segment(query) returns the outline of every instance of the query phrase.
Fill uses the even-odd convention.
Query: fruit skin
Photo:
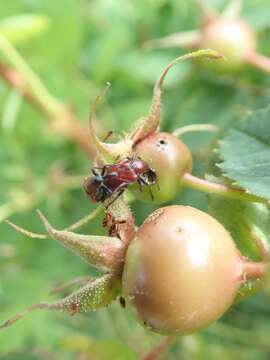
[[[122,279],[123,293],[126,300],[139,322],[156,332],[168,335],[177,335],[188,334],[200,329],[204,328],[222,316],[232,303],[236,295],[243,278],[242,259],[230,235],[220,223],[208,214],[194,208],[187,206],[174,205],[158,209],[149,216],[137,232],[128,249]]]
[[[149,136],[137,144],[134,150],[138,156],[149,163],[154,170],[157,176],[157,180],[159,188],[156,186],[152,186],[151,190],[153,194],[155,203],[160,203],[171,200],[179,193],[181,186],[180,182],[181,180],[181,176],[186,172],[191,172],[192,168],[192,156],[187,146],[175,136],[169,133],[163,132],[154,133]],[[138,186],[133,186],[132,189],[135,194],[135,196],[141,200],[149,202],[153,202],[148,190],[146,188],[141,192]]]
[[[205,48],[210,48],[218,51],[221,55],[225,56],[225,60],[220,60],[216,62],[211,62],[210,67],[229,72],[237,70],[243,66],[245,62],[247,54],[255,51],[256,47],[256,36],[248,24],[238,19],[229,19],[220,17],[211,21],[204,26],[202,30],[202,38],[200,43],[200,47]]]

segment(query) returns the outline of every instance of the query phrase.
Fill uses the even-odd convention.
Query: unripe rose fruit
[[[155,133],[149,136],[137,144],[135,148],[136,154],[144,160],[149,162],[156,173],[159,190],[157,186],[150,187],[154,197],[154,202],[159,203],[171,200],[179,193],[181,186],[180,180],[182,175],[186,172],[190,172],[192,168],[192,156],[187,146],[175,136],[169,133],[159,132],[160,133]],[[137,198],[146,201],[152,202],[152,199],[146,186],[142,192],[138,186],[134,186],[133,189]]]
[[[247,54],[255,51],[256,47],[256,35],[246,23],[238,19],[228,19],[219,17],[205,25],[202,31],[202,38],[200,43],[200,47],[205,48],[210,48],[215,50],[225,57],[225,59],[210,63],[211,68],[216,68],[225,71],[232,71],[241,68],[245,62]],[[209,66],[209,62],[203,62]]]
[[[232,303],[236,295],[242,280],[242,259],[230,235],[220,223],[208,214],[188,206],[173,205],[159,209],[149,216],[137,232],[128,249],[123,274],[123,294],[139,322],[156,332],[171,335],[177,335],[188,334],[200,329],[204,328],[222,316]]]

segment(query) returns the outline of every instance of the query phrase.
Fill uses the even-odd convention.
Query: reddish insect
[[[84,180],[84,189],[88,197],[95,202],[103,202],[114,194],[117,194],[115,199],[124,192],[127,186],[136,182],[138,183],[141,189],[145,186],[147,186],[153,200],[153,196],[151,190],[151,185],[156,184],[157,186],[157,177],[155,171],[151,168],[147,162],[137,157],[129,157],[115,164],[108,164],[101,167],[92,167],[92,175]]]

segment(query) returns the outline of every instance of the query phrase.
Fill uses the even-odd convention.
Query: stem
[[[264,277],[267,271],[269,264],[265,262],[244,262],[243,264],[243,268],[244,280],[255,279],[260,279]]]
[[[143,359],[144,360],[155,360],[162,359],[165,354],[177,339],[177,337],[169,336],[168,336],[157,346],[152,349]]]
[[[210,6],[210,2],[207,3],[205,0],[194,0],[195,3],[200,11],[203,22],[207,22],[212,20],[218,16],[217,12],[214,8],[213,6]]]
[[[9,201],[11,202],[7,202],[7,203],[0,206],[0,222],[4,220],[6,218],[10,216],[17,211],[16,203],[13,201]]]
[[[201,36],[199,31],[197,30],[192,30],[190,31],[186,31],[172,34],[168,36],[161,38],[150,40],[144,43],[143,47],[148,50],[151,50],[157,48],[162,48],[181,47],[185,47],[194,48],[198,46]]]
[[[222,14],[222,17],[233,18],[238,18],[241,12],[243,5],[243,0],[231,0],[225,9]]]
[[[82,218],[78,221],[75,223],[71,225],[64,229],[69,231],[77,229],[85,225],[98,216],[104,210],[104,206],[103,205],[99,205],[96,209],[89,214]]]
[[[192,175],[189,173],[185,173],[181,179],[181,184],[184,186],[201,191],[206,193],[218,195],[228,198],[235,199],[243,200],[253,202],[266,203],[269,201],[265,199],[248,193],[247,193],[240,189],[233,188],[229,186],[208,181],[209,180],[202,179]]]
[[[64,230],[68,231],[77,229],[85,225],[95,218],[101,213],[104,208],[101,204],[92,212],[75,223],[71,225],[64,229]],[[9,220],[5,219],[4,222],[6,223],[18,232],[31,238],[42,239],[47,239],[47,235],[45,234],[35,233],[30,231],[15,224]]]
[[[266,73],[270,73],[270,58],[264,55],[258,53],[254,51],[247,54],[246,58],[246,62],[249,64],[253,65],[262,70],[266,72]]]
[[[218,130],[219,130],[217,126],[212,124],[191,124],[193,125],[189,125],[181,127],[173,131],[173,135],[181,137],[184,134],[189,132],[202,131],[218,132]]]
[[[36,99],[40,104],[40,105],[48,114],[53,115],[59,111],[61,107],[61,105],[48,91],[36,74],[32,70],[12,45],[5,37],[0,34],[0,49],[4,54],[5,56],[15,68],[24,79],[27,79],[26,90],[33,94]]]
[[[24,98],[48,118],[54,121],[56,129],[76,143],[91,156],[94,156],[95,152],[93,145],[89,141],[87,132],[81,127],[78,121],[68,108],[50,94],[50,93],[39,78],[13,46],[4,36],[0,34],[0,50],[12,65],[16,69],[11,69],[3,63],[0,63],[0,77],[10,86],[20,91]]]

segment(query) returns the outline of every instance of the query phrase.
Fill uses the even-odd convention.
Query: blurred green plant
[[[90,167],[88,155],[75,144],[73,131],[63,132],[62,115],[55,117],[54,109],[59,107],[82,127],[86,126],[90,103],[107,80],[112,83],[112,88],[95,121],[95,127],[102,137],[108,130],[114,130],[115,134],[125,132],[136,118],[147,112],[154,82],[163,67],[173,58],[179,55],[179,50],[171,49],[165,51],[155,50],[150,53],[140,49],[145,41],[178,31],[197,27],[199,13],[193,3],[170,0],[133,2],[124,0],[118,1],[32,0],[16,0],[0,3],[1,33],[4,43],[23,67],[23,71],[6,54],[0,53],[0,76],[4,81],[0,85],[0,141],[1,145],[0,158],[0,218],[11,217],[14,222],[39,233],[43,230],[30,209],[38,206],[52,217],[56,226],[63,228],[91,211],[93,207],[81,192],[81,179]],[[266,107],[269,102],[269,76],[251,69],[244,69],[237,75],[217,76],[189,64],[182,64],[172,71],[165,85],[162,128],[173,131],[183,125],[211,123],[220,129],[218,134],[209,132],[184,133],[182,138],[192,151],[195,165],[194,172],[196,176],[218,172],[214,165],[218,160],[212,150],[217,147],[216,139],[222,137],[228,127],[235,127],[224,139],[229,142],[233,133],[240,134],[241,121],[250,110]],[[134,322],[128,311],[115,304],[110,309],[74,319],[65,319],[60,316],[37,313],[0,335],[2,359],[76,359],[85,349],[74,350],[63,345],[69,337],[76,339],[74,333],[87,337],[91,344],[105,339],[114,343],[100,346],[112,355],[113,347],[132,359],[131,350],[123,349],[116,342],[129,345],[141,356],[161,341],[161,337],[147,332]],[[88,267],[51,242],[26,239],[10,230],[5,224],[1,224],[0,255],[0,306],[2,320],[25,305],[46,297],[49,289],[82,274],[89,275]],[[268,337],[270,316],[268,296],[262,294],[238,304],[217,324],[202,332],[181,338],[166,357],[173,359],[181,357],[188,359],[267,359],[269,355]],[[269,0],[243,3],[243,17],[259,34],[259,51],[269,56]],[[228,201],[228,206],[233,215],[228,219],[223,217],[219,204],[214,202],[215,214],[235,236],[239,235],[231,223],[239,213],[255,211],[257,215],[251,231],[258,230],[257,221],[267,219],[269,209],[243,209],[241,203]],[[29,70],[56,107],[44,112],[28,97],[29,85],[25,71]],[[186,189],[176,201],[207,210],[207,197],[200,193]],[[133,208],[138,224],[150,213],[154,205],[134,203]],[[102,234],[99,216],[85,231]],[[216,0],[213,5],[221,10],[226,6],[225,1]],[[85,140],[83,149],[89,149],[88,133],[83,130]],[[30,88],[32,97],[39,99],[40,91]],[[260,257],[259,253],[247,250],[248,256]],[[47,109],[48,104],[41,102]],[[96,275],[93,269],[90,275]]]

